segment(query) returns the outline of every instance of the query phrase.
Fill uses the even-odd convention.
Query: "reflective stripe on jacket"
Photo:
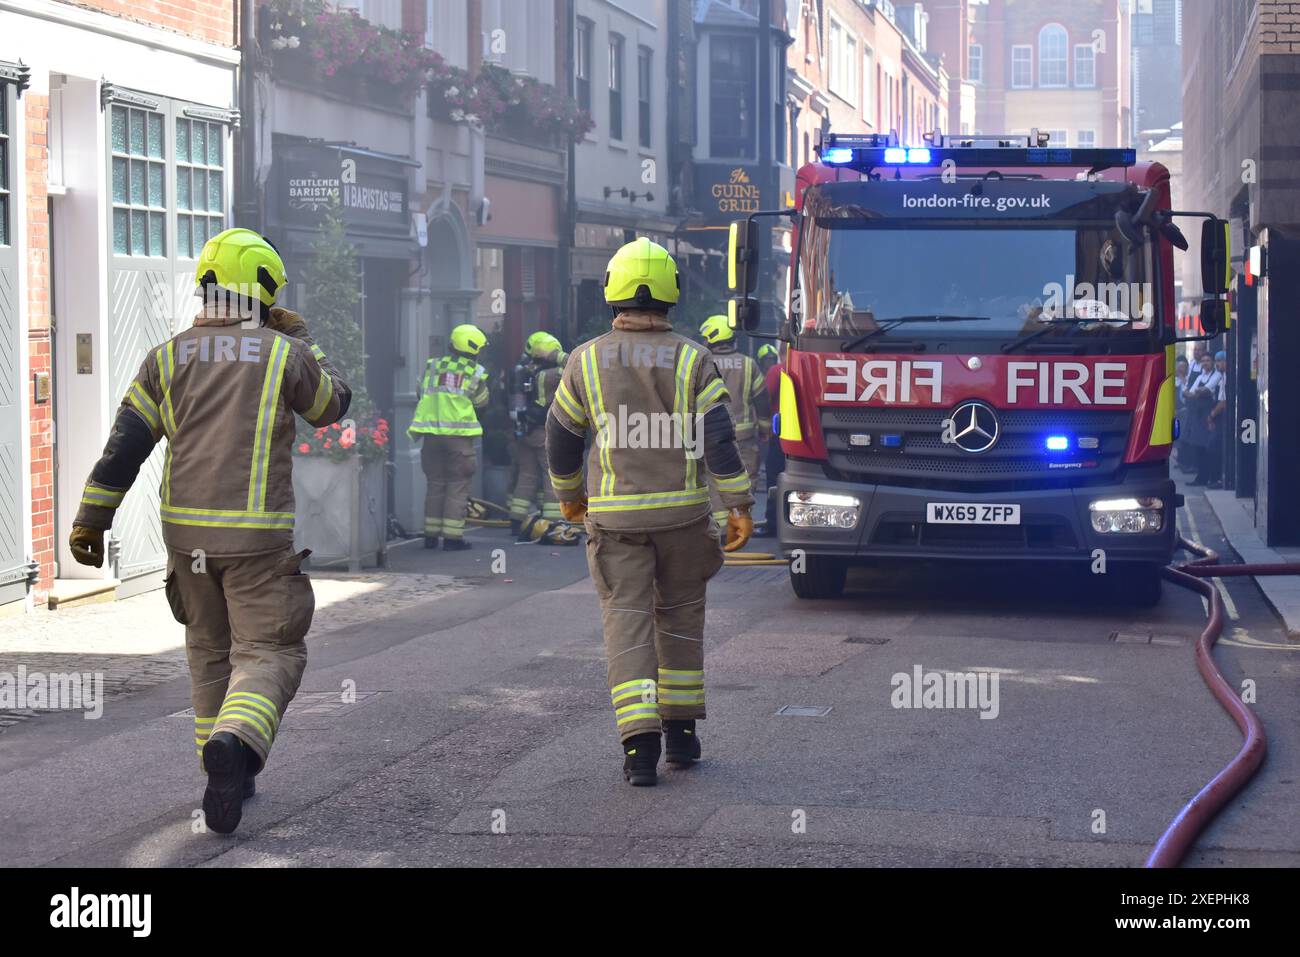
[[[448,355],[428,360],[421,387],[421,397],[407,432],[439,435],[475,436],[483,434],[476,410],[485,406],[488,400],[487,373],[483,367],[466,356]]]

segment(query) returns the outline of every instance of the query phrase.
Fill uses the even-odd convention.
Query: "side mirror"
[[[759,327],[761,316],[760,305],[758,301],[747,296],[737,296],[728,301],[728,313],[729,325],[734,329],[738,329],[748,332],[753,332]]]
[[[1230,281],[1229,223],[1225,220],[1210,218],[1203,223],[1201,237],[1201,275],[1204,294],[1211,297],[1218,297],[1227,293]]]
[[[728,257],[728,290],[731,294],[747,297],[757,289],[758,271],[755,267],[757,259],[758,239],[758,227],[753,219],[732,221],[729,228]]]
[[[1205,336],[1209,338],[1217,337],[1230,326],[1231,320],[1229,302],[1224,299],[1207,298],[1203,300],[1201,304],[1199,320]]]

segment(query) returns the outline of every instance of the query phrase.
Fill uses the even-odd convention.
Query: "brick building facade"
[[[976,6],[971,56],[977,65],[970,72],[976,84],[977,133],[1025,133],[1034,128],[1052,133],[1051,144],[1075,147],[1114,147],[1131,145],[1131,23],[1129,0],[993,0]]]

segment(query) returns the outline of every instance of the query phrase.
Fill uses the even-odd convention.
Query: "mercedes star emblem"
[[[952,441],[965,452],[978,453],[986,452],[994,446],[1000,434],[1000,428],[998,419],[992,408],[982,402],[968,401],[958,406],[951,417],[952,431]]]

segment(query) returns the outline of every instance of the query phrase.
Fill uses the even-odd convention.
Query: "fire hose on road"
[[[1220,636],[1223,624],[1223,604],[1218,590],[1208,579],[1222,577],[1300,574],[1300,564],[1291,563],[1262,565],[1258,564],[1220,565],[1215,551],[1180,537],[1179,547],[1201,557],[1181,565],[1172,565],[1164,571],[1168,580],[1201,594],[1208,601],[1208,621],[1195,646],[1196,663],[1203,679],[1215,698],[1234,720],[1243,735],[1242,746],[1234,758],[1181,809],[1160,837],[1144,865],[1151,868],[1175,867],[1180,863],[1203,831],[1228,802],[1244,788],[1262,764],[1267,748],[1263,726],[1253,711],[1244,704],[1215,663],[1212,652],[1213,646]]]

